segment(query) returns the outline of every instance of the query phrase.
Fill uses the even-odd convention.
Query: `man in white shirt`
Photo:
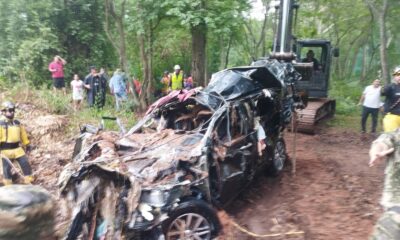
[[[363,92],[363,93],[358,104],[363,106],[361,124],[362,129],[362,133],[366,133],[366,124],[368,116],[371,114],[372,118],[372,125],[371,132],[374,133],[376,132],[377,123],[379,111],[379,109],[381,105],[381,99],[380,101],[381,94],[381,90],[380,81],[381,80],[377,79],[373,81],[372,85],[367,86]]]

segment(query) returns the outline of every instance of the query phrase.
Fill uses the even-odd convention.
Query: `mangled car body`
[[[271,60],[257,62],[252,66],[228,69],[214,74],[207,88],[188,91],[175,91],[155,102],[140,121],[125,134],[107,131],[91,131],[81,134],[73,161],[64,170],[60,177],[61,194],[66,201],[69,212],[70,223],[65,239],[122,239],[158,239],[210,239],[218,233],[220,227],[215,209],[229,202],[254,179],[258,172],[263,171],[267,165],[274,174],[282,170],[286,157],[285,147],[282,134],[286,124],[290,122],[291,113],[298,102],[295,92],[295,83],[299,79],[299,75],[290,64]]]

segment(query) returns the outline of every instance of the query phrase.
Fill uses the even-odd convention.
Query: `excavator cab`
[[[276,24],[277,29],[270,58],[292,63],[295,69],[302,75],[302,79],[297,84],[297,89],[300,93],[302,98],[306,99],[307,104],[306,108],[298,111],[298,119],[297,130],[303,132],[314,133],[316,125],[321,119],[334,115],[336,102],[332,99],[328,99],[328,93],[330,70],[332,56],[338,57],[338,49],[332,48],[330,41],[326,40],[313,39],[299,40],[293,35],[293,22],[296,18],[297,12],[299,5],[296,0],[280,0],[279,5],[276,7],[278,20]]]
[[[298,40],[296,48],[296,62],[299,64],[295,64],[295,68],[301,73],[302,79],[299,83],[298,87],[299,89],[307,92],[309,97],[314,98],[324,98],[328,97],[328,91],[330,71],[331,61],[332,56],[337,55],[338,51],[333,49],[331,45],[330,41],[324,40]]]
[[[302,132],[314,133],[316,123],[320,120],[328,116],[332,116],[335,111],[336,103],[334,99],[329,99],[328,95],[329,79],[332,56],[338,57],[339,53],[338,49],[332,47],[330,41],[324,40],[297,40],[295,49],[296,55],[296,60],[294,64],[295,69],[302,75],[302,79],[298,83],[298,90],[305,93],[308,97],[308,101],[306,109],[299,111],[299,120],[298,129]]]

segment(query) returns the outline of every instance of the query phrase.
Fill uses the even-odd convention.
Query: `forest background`
[[[249,0],[163,0],[21,0],[5,1],[1,0],[0,6],[0,84],[11,84],[22,83],[29,87],[38,89],[51,86],[51,77],[47,68],[54,55],[59,55],[67,60],[66,73],[66,80],[72,79],[72,74],[77,73],[83,78],[89,71],[89,66],[105,67],[110,75],[117,68],[122,68],[129,76],[138,78],[142,83],[144,91],[141,96],[133,96],[138,108],[144,108],[159,84],[162,73],[166,70],[172,71],[174,65],[179,64],[186,73],[191,73],[197,85],[205,85],[213,72],[229,67],[250,64],[252,60],[268,55],[274,38],[276,18],[274,11],[274,0],[264,0],[258,5]],[[353,112],[363,87],[379,77],[386,83],[391,82],[391,70],[400,63],[399,21],[400,5],[399,0],[298,0],[300,6],[294,32],[298,39],[326,39],[331,41],[332,45],[340,49],[340,57],[333,59],[331,74],[331,96],[337,99],[339,113],[347,114]],[[254,10],[263,13],[257,17],[253,14]]]

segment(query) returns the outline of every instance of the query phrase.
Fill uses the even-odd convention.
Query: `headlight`
[[[158,189],[154,189],[156,190],[143,191],[141,197],[140,202],[146,203],[154,207],[162,207],[166,204],[167,196],[168,198],[168,193],[164,191]]]

